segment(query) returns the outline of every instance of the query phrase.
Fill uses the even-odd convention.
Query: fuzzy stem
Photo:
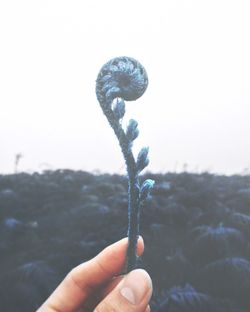
[[[138,174],[136,168],[136,164],[131,148],[131,142],[127,139],[126,135],[119,122],[115,117],[113,112],[111,108],[111,102],[108,106],[104,100],[104,102],[100,102],[103,112],[106,116],[118,139],[125,161],[127,169],[128,175],[128,234],[127,232],[129,243],[127,253],[126,266],[125,271],[127,273],[136,268],[137,264],[137,242],[139,234],[139,205],[140,207],[139,198],[139,183]]]

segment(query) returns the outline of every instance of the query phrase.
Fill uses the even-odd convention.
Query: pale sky
[[[250,167],[250,1],[232,0],[158,0],[152,1],[128,0],[124,1],[114,0],[2,0],[0,6],[0,173],[12,173],[14,169],[14,158],[17,153],[23,153],[19,166],[20,171],[40,171],[45,169],[69,168],[79,170],[124,173],[124,161],[117,140],[100,108],[95,95],[95,80],[102,65],[112,58],[118,56],[130,56],[140,61],[146,69],[149,77],[149,87],[141,99],[126,104],[125,124],[130,117],[138,120],[140,134],[134,145],[135,156],[142,146],[150,146],[150,163],[147,170],[154,172],[182,171],[186,163],[188,171],[201,172],[207,170],[214,173],[230,174],[239,173]]]

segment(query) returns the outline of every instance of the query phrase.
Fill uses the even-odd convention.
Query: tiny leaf
[[[138,137],[139,133],[139,131],[137,127],[138,125],[137,121],[133,119],[131,119],[130,118],[129,123],[127,127],[126,135],[129,141],[133,141]]]
[[[142,201],[146,200],[149,194],[151,189],[154,187],[155,181],[150,179],[148,179],[144,181],[141,187],[140,196],[140,200]]]
[[[116,104],[113,111],[114,111],[115,117],[119,120],[123,118],[125,114],[125,104],[124,100],[120,99],[122,100],[117,100]]]
[[[141,172],[144,168],[148,166],[149,162],[148,156],[149,148],[150,147],[143,147],[140,151],[137,157],[137,161],[136,164],[138,172]]]

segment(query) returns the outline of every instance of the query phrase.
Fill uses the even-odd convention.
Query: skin
[[[85,312],[89,311],[100,312],[110,311],[143,312],[149,312],[150,308],[148,304],[152,294],[152,285],[150,277],[144,270],[138,269],[129,273],[132,278],[134,273],[140,278],[134,281],[141,284],[139,286],[145,289],[145,294],[139,303],[133,304],[121,295],[121,291],[126,275],[121,275],[125,265],[126,253],[128,245],[128,238],[125,238],[107,247],[94,258],[75,267],[65,278],[51,295],[37,311],[38,312]],[[137,253],[140,257],[144,250],[144,243],[141,236],[138,240]]]

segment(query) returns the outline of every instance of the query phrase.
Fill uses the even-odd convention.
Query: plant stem
[[[125,267],[126,274],[137,267],[137,242],[139,234],[139,205],[140,207],[139,198],[139,183],[138,174],[136,168],[136,163],[131,149],[132,143],[127,139],[126,135],[119,122],[115,117],[110,105],[107,105],[107,103],[100,103],[103,111],[106,116],[118,139],[125,161],[127,167],[128,177],[128,230],[127,234],[129,243],[127,251],[126,268]]]

